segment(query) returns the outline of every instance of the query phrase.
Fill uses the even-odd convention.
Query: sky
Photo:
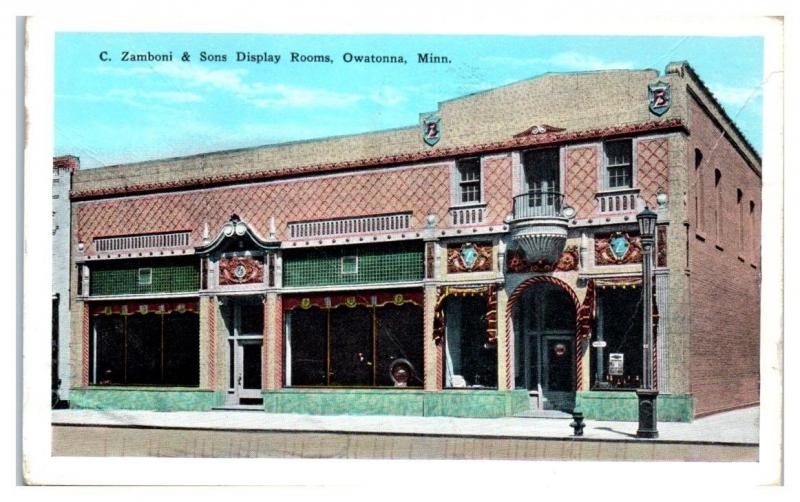
[[[688,60],[759,153],[762,147],[762,120],[763,40],[758,37],[507,36],[317,35],[103,33],[57,33],[56,38],[55,83],[55,155],[78,155],[83,169],[116,164],[417,125],[421,112],[435,111],[439,102],[547,73],[615,69],[655,69],[662,72],[669,61]],[[403,56],[408,64],[344,62],[344,54]],[[238,52],[282,56],[278,63],[236,62]],[[121,61],[124,51],[134,54],[172,54],[173,61]],[[450,64],[416,64],[417,53],[431,53],[449,58]],[[330,63],[290,62],[291,54],[330,56]],[[227,61],[200,61],[202,52],[227,56]],[[181,61],[185,51],[190,61]]]

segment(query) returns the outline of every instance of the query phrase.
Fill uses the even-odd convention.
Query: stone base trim
[[[638,421],[638,403],[635,391],[630,391],[585,391],[576,393],[576,408],[582,409],[585,419],[615,421]],[[695,398],[687,394],[660,394],[657,398],[657,420],[665,422],[690,422],[694,419]]]
[[[209,411],[214,407],[222,405],[225,399],[225,392],[195,389],[135,388],[118,388],[72,388],[71,393],[70,407],[75,409],[120,410],[124,409],[133,410],[173,411]]]
[[[441,416],[487,418],[510,416],[526,411],[529,407],[527,391],[465,390],[451,390],[435,392],[407,389],[400,390],[386,389],[371,389],[367,390],[351,389],[344,390],[316,389],[285,389],[278,391],[270,391],[262,393],[265,411],[273,413],[290,413],[316,415],[386,415]]]

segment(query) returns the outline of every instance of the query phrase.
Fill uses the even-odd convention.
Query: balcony
[[[553,263],[557,261],[564,249],[566,243],[568,220],[571,214],[575,215],[572,209],[564,205],[564,197],[562,193],[547,191],[531,191],[527,193],[515,196],[513,200],[513,213],[511,223],[511,237],[524,252],[528,261]]]
[[[599,214],[618,213],[636,213],[640,208],[637,203],[639,196],[639,189],[625,189],[606,192],[596,194],[597,209]]]

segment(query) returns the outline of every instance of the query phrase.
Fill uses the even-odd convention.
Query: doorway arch
[[[511,366],[512,360],[511,354],[512,346],[510,342],[513,328],[513,314],[521,299],[530,288],[544,284],[554,286],[567,295],[574,309],[574,362],[574,391],[582,390],[583,357],[585,350],[585,342],[590,331],[590,317],[587,313],[587,307],[592,302],[593,292],[591,281],[587,288],[586,299],[582,304],[574,290],[565,282],[555,277],[547,275],[542,275],[529,278],[518,285],[510,295],[506,307],[506,321],[505,325],[506,337],[506,382],[507,388],[512,388],[514,383],[515,369]]]

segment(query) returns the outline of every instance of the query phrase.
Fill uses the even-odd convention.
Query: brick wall
[[[691,307],[690,312],[691,345],[690,352],[690,391],[697,399],[696,413],[705,414],[759,402],[759,323],[760,309],[759,276],[760,266],[759,237],[760,233],[761,181],[709,118],[698,103],[692,100],[690,105],[691,127],[687,165],[689,180],[689,250]],[[744,224],[744,242],[740,245],[739,232],[740,222],[737,189],[742,191],[741,211]],[[695,169],[695,148],[703,152],[700,167]],[[754,228],[750,227],[749,203],[754,202]],[[720,172],[719,185],[715,188],[715,169]],[[696,202],[705,205],[704,210],[698,210]]]
[[[77,203],[77,238],[87,244],[87,253],[93,253],[92,238],[106,236],[178,231],[191,231],[191,244],[198,245],[201,241],[204,224],[208,223],[213,236],[234,212],[264,237],[269,233],[269,218],[274,215],[278,239],[285,239],[287,222],[409,211],[413,211],[412,225],[418,229],[424,227],[426,214],[436,214],[440,222],[445,222],[450,204],[450,169],[447,164],[404,169],[310,178],[283,182],[172,193],[113,200]],[[511,157],[498,157],[487,160],[485,172],[488,224],[500,224],[511,207]]]

